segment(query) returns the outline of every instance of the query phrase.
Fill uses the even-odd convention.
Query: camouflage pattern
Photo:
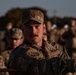
[[[70,58],[68,54],[67,53],[66,48],[61,46],[60,44],[53,42],[54,43],[50,43],[50,46],[54,48],[54,50],[57,50],[53,52],[55,53],[51,53],[54,54],[56,55],[56,53],[58,58],[59,57],[63,59],[69,59]],[[61,51],[59,54],[58,53],[57,55],[58,51]],[[53,57],[54,57],[54,56],[53,55]]]
[[[11,31],[11,36],[10,34],[11,38],[20,39],[23,37],[23,33],[21,29],[17,28],[13,28]]]
[[[54,59],[52,60],[53,57],[56,57],[54,58],[58,57],[62,59],[64,62],[64,59],[68,59],[70,58],[67,53],[65,49],[61,46],[57,44],[53,46],[50,42],[50,44],[44,41],[43,44],[42,48],[39,47],[35,45],[30,46],[29,44],[23,45],[18,47],[13,51],[12,51],[8,64],[8,68],[12,68],[17,70],[21,70],[23,72],[10,72],[10,75],[66,75],[64,74],[60,74],[62,73],[61,70],[64,69],[65,63],[65,61],[62,66],[60,66],[61,67],[62,67],[60,70],[59,66],[60,65],[61,65],[61,61],[59,64],[59,61],[56,59]],[[51,62],[56,61],[53,63]]]
[[[24,24],[30,20],[33,20],[39,23],[44,23],[44,14],[39,10],[31,10],[33,9],[26,11],[23,12],[22,19],[22,23]]]
[[[2,69],[6,68],[3,57],[4,56],[0,55],[0,69]],[[9,73],[7,72],[1,72],[0,70],[0,75],[9,75]]]
[[[8,61],[11,53],[13,51],[11,50],[3,50],[1,53],[3,57],[5,65],[7,66]]]
[[[54,29],[50,31],[49,34],[49,41],[52,42],[58,42],[59,36],[59,30],[58,29]]]

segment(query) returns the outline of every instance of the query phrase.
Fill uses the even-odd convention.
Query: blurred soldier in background
[[[51,31],[52,25],[51,21],[49,19],[46,24],[46,28],[48,33]]]
[[[3,41],[5,42],[5,49],[8,49],[9,48],[8,43],[9,38],[10,36],[10,32],[13,27],[13,23],[12,22],[8,22],[6,25],[6,28],[4,37]]]
[[[12,28],[10,32],[10,37],[9,35],[8,41],[9,49],[8,50],[4,50],[1,52],[5,62],[6,67],[7,65],[7,64],[9,57],[11,53],[15,48],[21,44],[22,44],[22,43],[24,39],[23,33],[21,29],[17,28]]]
[[[67,29],[63,34],[62,37],[65,41],[65,46],[67,50],[67,51],[71,58],[76,58],[75,53],[76,55],[76,25],[75,20],[72,20],[69,28],[68,27],[68,31]]]

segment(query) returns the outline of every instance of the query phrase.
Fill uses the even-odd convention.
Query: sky
[[[46,10],[47,11],[47,15],[50,17],[54,16],[54,14],[59,17],[66,17],[64,16],[72,17],[76,17],[76,0],[0,0],[0,16],[4,16],[7,12],[8,11],[12,9],[13,8],[17,8],[18,7],[23,8],[34,7],[34,6],[42,8]]]

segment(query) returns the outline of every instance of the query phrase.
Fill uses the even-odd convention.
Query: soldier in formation
[[[57,46],[56,45],[54,46],[50,43],[49,43],[43,39],[44,34],[46,30],[46,26],[44,22],[44,13],[40,10],[32,8],[30,10],[30,8],[27,10],[23,11],[22,18],[22,28],[24,35],[25,39],[22,45],[19,46],[14,49],[11,54],[9,60],[8,64],[8,68],[11,68],[17,70],[17,73],[16,71],[14,72],[10,72],[9,71],[10,75],[64,75],[68,72],[72,72],[76,71],[76,60],[74,59],[70,59],[70,58],[67,53],[65,49],[65,47],[64,49],[61,45]]]

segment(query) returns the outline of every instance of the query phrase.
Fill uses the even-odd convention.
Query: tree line
[[[5,15],[0,17],[0,30],[5,30],[6,25],[8,22],[12,22],[15,28],[16,27],[20,27],[22,22],[22,17],[21,19],[22,15],[22,12],[27,9],[29,8],[12,8],[11,10],[7,11],[7,13]],[[47,16],[47,11],[44,9],[37,7],[32,7],[34,8],[42,10],[42,11],[46,13],[45,14],[46,18],[45,21],[46,23],[49,19],[53,25],[55,22],[59,28],[63,27],[64,24],[70,24],[71,19],[72,20],[76,20],[76,18],[74,17],[69,17],[65,16],[67,17],[62,18],[55,16],[51,17]]]

